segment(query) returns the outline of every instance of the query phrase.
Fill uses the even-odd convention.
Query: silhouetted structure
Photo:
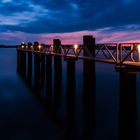
[[[83,107],[84,124],[84,138],[85,140],[88,139],[88,140],[93,139],[92,136],[93,136],[95,121],[94,123],[95,111],[95,88],[96,84],[95,73],[95,62],[91,61],[86,61],[85,59],[84,63],[83,80],[83,105],[84,109]]]
[[[27,79],[29,84],[31,85],[32,83],[32,70],[33,72],[32,67],[32,53],[34,52],[30,51],[31,49],[32,43],[28,43],[28,47],[29,51],[27,52],[28,54],[28,72],[27,76],[28,74],[28,79]]]
[[[40,66],[41,54],[37,52],[34,52],[34,87],[35,93],[39,93],[40,87],[40,80],[41,72],[40,74],[41,71]],[[37,42],[34,43],[34,47],[37,51],[39,43]]]
[[[54,56],[54,101],[53,105],[54,109],[54,113],[58,114],[57,113],[59,110],[61,103],[61,96],[62,80],[62,61],[61,56]],[[54,39],[53,43],[55,53],[56,52],[61,52],[60,45],[61,45],[61,41],[58,39]]]
[[[45,72],[46,70],[45,74],[46,72],[46,101],[47,107],[50,111],[51,110],[52,98],[52,56],[51,55],[47,55],[45,56],[46,62],[46,67]]]
[[[120,103],[119,120],[119,136],[120,140],[128,139],[131,140],[136,140],[136,119],[137,114],[136,99],[136,73],[134,72],[129,72],[125,71],[127,72],[120,72]]]
[[[95,56],[95,48],[96,50],[95,45],[95,37],[94,39],[92,35],[86,35],[84,36],[83,37],[83,43],[84,47],[86,47],[90,53],[91,53],[94,58]],[[84,56],[88,56],[87,52],[85,50],[84,52]]]
[[[76,84],[75,79],[75,59],[69,58],[67,60],[67,90],[66,95],[67,93],[66,98],[66,139],[70,140],[72,139],[76,139],[76,131],[75,124],[76,106],[75,95],[76,97],[75,92],[75,88]]]

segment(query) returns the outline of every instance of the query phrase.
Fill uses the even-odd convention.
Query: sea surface
[[[83,60],[75,60],[75,72],[74,69],[73,62],[69,62],[62,58],[62,75],[58,73],[56,75],[54,68],[54,59],[52,59],[53,63],[52,68],[52,81],[50,85],[49,81],[43,81],[47,75],[41,75],[42,78],[39,93],[36,93],[32,86],[28,84],[25,77],[21,76],[17,71],[17,54],[16,49],[7,49],[1,48],[0,51],[0,140],[75,140],[122,140],[127,139],[136,140],[140,139],[140,88],[140,74],[136,71],[122,70],[124,71],[116,70],[114,65],[100,62],[95,62],[95,65],[88,62],[83,63]]]

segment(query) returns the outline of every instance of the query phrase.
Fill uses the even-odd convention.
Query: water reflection
[[[66,79],[66,96],[65,103],[66,101],[65,116],[63,121],[60,117],[60,110],[62,102],[62,62],[61,57],[58,56],[54,57],[54,81],[52,81],[52,56],[48,55],[42,57],[38,54],[34,54],[34,73],[33,77],[30,69],[29,71],[29,68],[33,69],[32,68],[29,64],[31,64],[31,54],[27,55],[30,59],[28,62],[28,71],[27,76],[29,80],[25,81],[26,83],[30,88],[34,96],[40,102],[42,106],[46,111],[50,113],[51,119],[59,126],[57,127],[63,128],[64,132],[65,132],[64,137],[64,139],[70,140],[79,138],[76,119],[77,114],[76,97],[76,72],[75,74],[76,66],[76,59],[66,59],[67,70]],[[83,82],[83,94],[82,98],[83,102],[83,106],[82,110],[83,110],[81,118],[83,118],[82,124],[82,133],[80,134],[81,138],[79,139],[91,139],[93,138],[94,126],[94,120],[95,112],[94,114],[95,102],[95,62],[91,61],[84,61]],[[41,86],[39,85],[46,83],[44,88],[46,89],[45,93],[47,94],[44,96],[41,95]],[[34,82],[30,83],[32,80],[29,78],[34,77]],[[44,82],[44,78],[41,74],[43,72],[45,76],[45,80]],[[26,78],[26,73],[24,76],[25,80]],[[41,69],[45,69],[45,73],[44,71]],[[43,82],[41,82],[43,77]],[[54,93],[51,92],[54,91]]]
[[[63,77],[62,72],[62,62],[61,57],[57,56],[54,59],[54,82],[52,79],[53,75],[52,70],[52,56],[48,55],[41,56],[37,54],[34,54],[34,67],[32,68],[31,62],[33,55],[28,54],[28,66],[27,76],[24,68],[21,72],[22,78],[24,72],[24,76],[23,80],[27,78],[26,84],[30,87],[32,92],[45,110],[49,115],[58,128],[62,128],[64,133],[64,139],[70,140],[77,139],[82,139],[87,140],[94,139],[95,127],[95,101],[96,95],[95,93],[96,87],[95,62],[91,61],[84,61],[83,66],[83,87],[77,87],[76,86],[76,72],[75,74],[76,67],[76,63],[75,59],[66,59],[66,64],[67,68],[66,75],[66,86],[66,90],[62,90],[62,81]],[[137,113],[136,102],[136,73],[132,72],[124,71],[120,71],[120,99],[119,122],[119,140],[130,139],[136,139],[136,117]],[[78,118],[82,120],[80,123],[82,131],[79,132],[79,127],[77,121],[77,116],[78,109],[76,104],[79,97],[82,97],[78,100],[83,100],[83,104],[80,106],[81,112],[81,118]],[[62,95],[66,97],[65,100],[65,113],[64,111],[65,116],[62,117],[62,115],[60,111],[62,107]],[[80,89],[81,88],[83,92],[77,94],[76,88]],[[42,96],[41,89],[45,90],[45,96]],[[66,93],[62,93],[62,91],[66,91]],[[32,71],[34,70],[34,76]],[[32,80],[33,78],[34,82],[31,82]],[[84,96],[78,96],[82,94]],[[17,65],[20,66],[20,64]],[[80,138],[79,136],[80,133]]]
[[[136,124],[137,114],[136,97],[136,74],[135,72],[131,72],[124,71],[120,72],[120,102],[119,119],[119,136],[120,140],[128,139],[133,140],[137,139],[136,138]]]

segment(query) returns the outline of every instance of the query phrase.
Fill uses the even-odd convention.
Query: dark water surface
[[[59,76],[55,77],[54,68],[52,73],[53,77],[52,84],[52,94],[49,101],[48,93],[49,93],[48,87],[42,86],[40,95],[36,95],[28,85],[20,76],[16,71],[17,67],[16,58],[16,49],[0,49],[0,120],[0,140],[47,140],[67,139],[74,140],[72,139],[99,140],[114,140],[135,139],[139,140],[140,136],[139,132],[140,128],[139,109],[140,111],[140,96],[139,94],[140,90],[139,86],[140,80],[140,74],[133,72],[116,72],[113,64],[97,63],[95,71],[87,69],[83,70],[83,61],[81,60],[76,61],[76,66],[75,79],[70,75],[67,74],[67,61],[63,61],[62,78]]]

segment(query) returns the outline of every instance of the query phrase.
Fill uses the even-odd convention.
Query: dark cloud
[[[56,33],[71,32],[85,30],[95,30],[99,28],[112,27],[118,27],[133,24],[137,25],[140,24],[139,8],[140,4],[140,0],[107,0],[109,1],[101,0],[59,0],[61,1],[55,0],[28,0],[28,2],[21,0],[14,0],[10,2],[1,2],[1,7],[0,5],[1,11],[0,18],[6,22],[1,22],[0,25],[1,29],[8,31],[19,31],[27,33]]]

